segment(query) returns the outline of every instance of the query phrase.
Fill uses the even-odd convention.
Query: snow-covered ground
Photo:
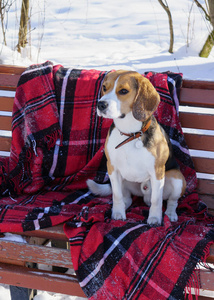
[[[173,55],[168,53],[169,43],[169,31],[167,14],[156,0],[80,0],[52,0],[32,1],[30,40],[30,44],[24,52],[22,58],[10,49],[16,48],[17,41],[21,0],[16,0],[8,15],[7,34],[8,48],[1,46],[0,57],[3,63],[8,64],[28,65],[33,62],[41,62],[48,60],[70,67],[81,68],[94,68],[104,70],[123,68],[142,72],[150,70],[159,71],[169,70],[184,73],[184,78],[214,80],[214,49],[209,58],[199,58],[198,54],[208,35],[208,29],[211,29],[202,12],[196,5],[192,5],[193,0],[167,1],[172,13],[175,39]],[[203,5],[206,1],[200,1]]]
[[[76,297],[69,296],[60,294],[46,292],[40,291],[38,291],[38,295],[34,296],[34,300],[86,300],[86,298]],[[10,293],[8,285],[0,284],[0,300],[10,300]]]
[[[10,10],[7,17],[7,47],[3,46],[2,34],[0,30],[0,63],[27,66],[33,63],[38,63],[50,60],[68,67],[105,70],[118,69],[131,69],[142,73],[146,71],[170,71],[183,73],[184,78],[195,79],[214,80],[214,48],[208,58],[201,58],[197,56],[211,28],[199,7],[192,5],[193,0],[167,1],[172,14],[174,29],[174,54],[168,52],[169,44],[169,36],[168,19],[166,13],[160,5],[157,0],[71,0],[37,0],[31,1],[31,27],[29,37],[29,44],[20,56],[15,50],[17,43],[21,0],[16,0]],[[44,292],[39,292],[39,295],[35,296],[33,300],[75,300],[80,298]],[[0,300],[10,299],[8,287],[0,284]],[[204,5],[205,1],[201,0],[200,3]]]

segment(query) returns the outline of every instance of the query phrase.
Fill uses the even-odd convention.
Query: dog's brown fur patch
[[[155,158],[155,165],[156,177],[158,180],[162,180],[160,179],[164,178],[165,172],[165,165],[167,160],[169,156],[169,148],[167,142],[158,125],[156,120],[155,119],[156,124],[156,128],[152,137],[153,141],[148,147],[148,151],[150,151]]]
[[[109,155],[107,148],[107,146],[109,138],[109,133],[108,133],[105,143],[105,153],[107,161],[107,170],[109,175],[111,175],[113,173],[114,169],[113,165],[111,163]]]
[[[167,171],[166,170],[165,176],[169,178],[173,177],[173,178],[177,179],[181,179],[183,183],[182,190],[181,194],[180,195],[181,198],[184,194],[186,189],[186,181],[183,175],[179,169],[172,169]]]

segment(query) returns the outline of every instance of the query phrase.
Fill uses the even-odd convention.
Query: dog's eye
[[[120,95],[127,95],[125,94],[129,93],[129,91],[125,89],[121,89],[119,92]]]
[[[104,84],[103,86],[103,92],[106,92],[107,90],[106,86]]]

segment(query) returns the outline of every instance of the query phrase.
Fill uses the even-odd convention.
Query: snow
[[[58,293],[54,293],[42,291],[38,291],[38,294],[32,299],[37,300],[86,300],[86,298],[78,297],[63,295]],[[4,300],[8,299],[9,300],[10,298],[10,293],[8,285],[2,284],[0,284],[0,300]]]
[[[3,63],[10,64],[27,65],[48,60],[67,66],[77,68],[93,68],[102,70],[121,69],[132,69],[142,73],[147,70],[182,72],[185,78],[196,79],[214,80],[214,49],[208,58],[199,58],[198,54],[207,37],[210,26],[197,6],[191,4],[193,0],[167,1],[172,13],[174,28],[174,54],[168,52],[169,44],[169,31],[167,14],[156,0],[120,0],[116,1],[94,0],[71,1],[65,0],[58,1],[54,0],[32,1],[30,38],[31,44],[22,52],[22,57],[13,50],[17,44],[18,29],[19,25],[20,0],[18,0],[12,7],[8,15],[7,34],[8,47],[1,46],[1,59]]]
[[[214,81],[214,48],[208,58],[200,58],[198,54],[207,37],[210,26],[197,6],[192,5],[193,0],[167,1],[172,13],[174,29],[174,54],[168,52],[169,44],[169,36],[168,19],[166,13],[160,5],[157,0],[107,0],[83,0],[79,1],[63,0],[40,0],[31,1],[31,27],[29,36],[30,42],[21,55],[16,50],[18,32],[21,0],[16,0],[13,4],[7,17],[7,48],[1,40],[0,53],[0,63],[27,66],[33,63],[41,63],[49,59],[56,64],[61,64],[66,67],[104,70],[119,69],[128,69],[135,70],[141,73],[152,70],[158,72],[165,71],[182,72],[185,79],[197,79]],[[35,296],[33,300],[75,300],[80,298],[45,292],[39,292],[39,295]],[[0,285],[0,300],[9,299],[9,291],[7,285]],[[206,2],[201,0],[201,5]]]
[[[1,240],[10,241],[17,242],[26,243],[26,240],[22,237],[19,235],[14,234],[10,233],[4,233],[4,237],[1,237]]]

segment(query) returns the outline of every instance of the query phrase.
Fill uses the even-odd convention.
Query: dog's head
[[[108,118],[114,119],[119,118],[124,118],[131,111],[135,119],[142,122],[146,121],[153,113],[156,109],[160,101],[159,95],[149,80],[144,77],[136,72],[119,70],[121,71],[115,71],[107,74],[103,82],[101,94],[101,98],[98,102],[98,115]]]

